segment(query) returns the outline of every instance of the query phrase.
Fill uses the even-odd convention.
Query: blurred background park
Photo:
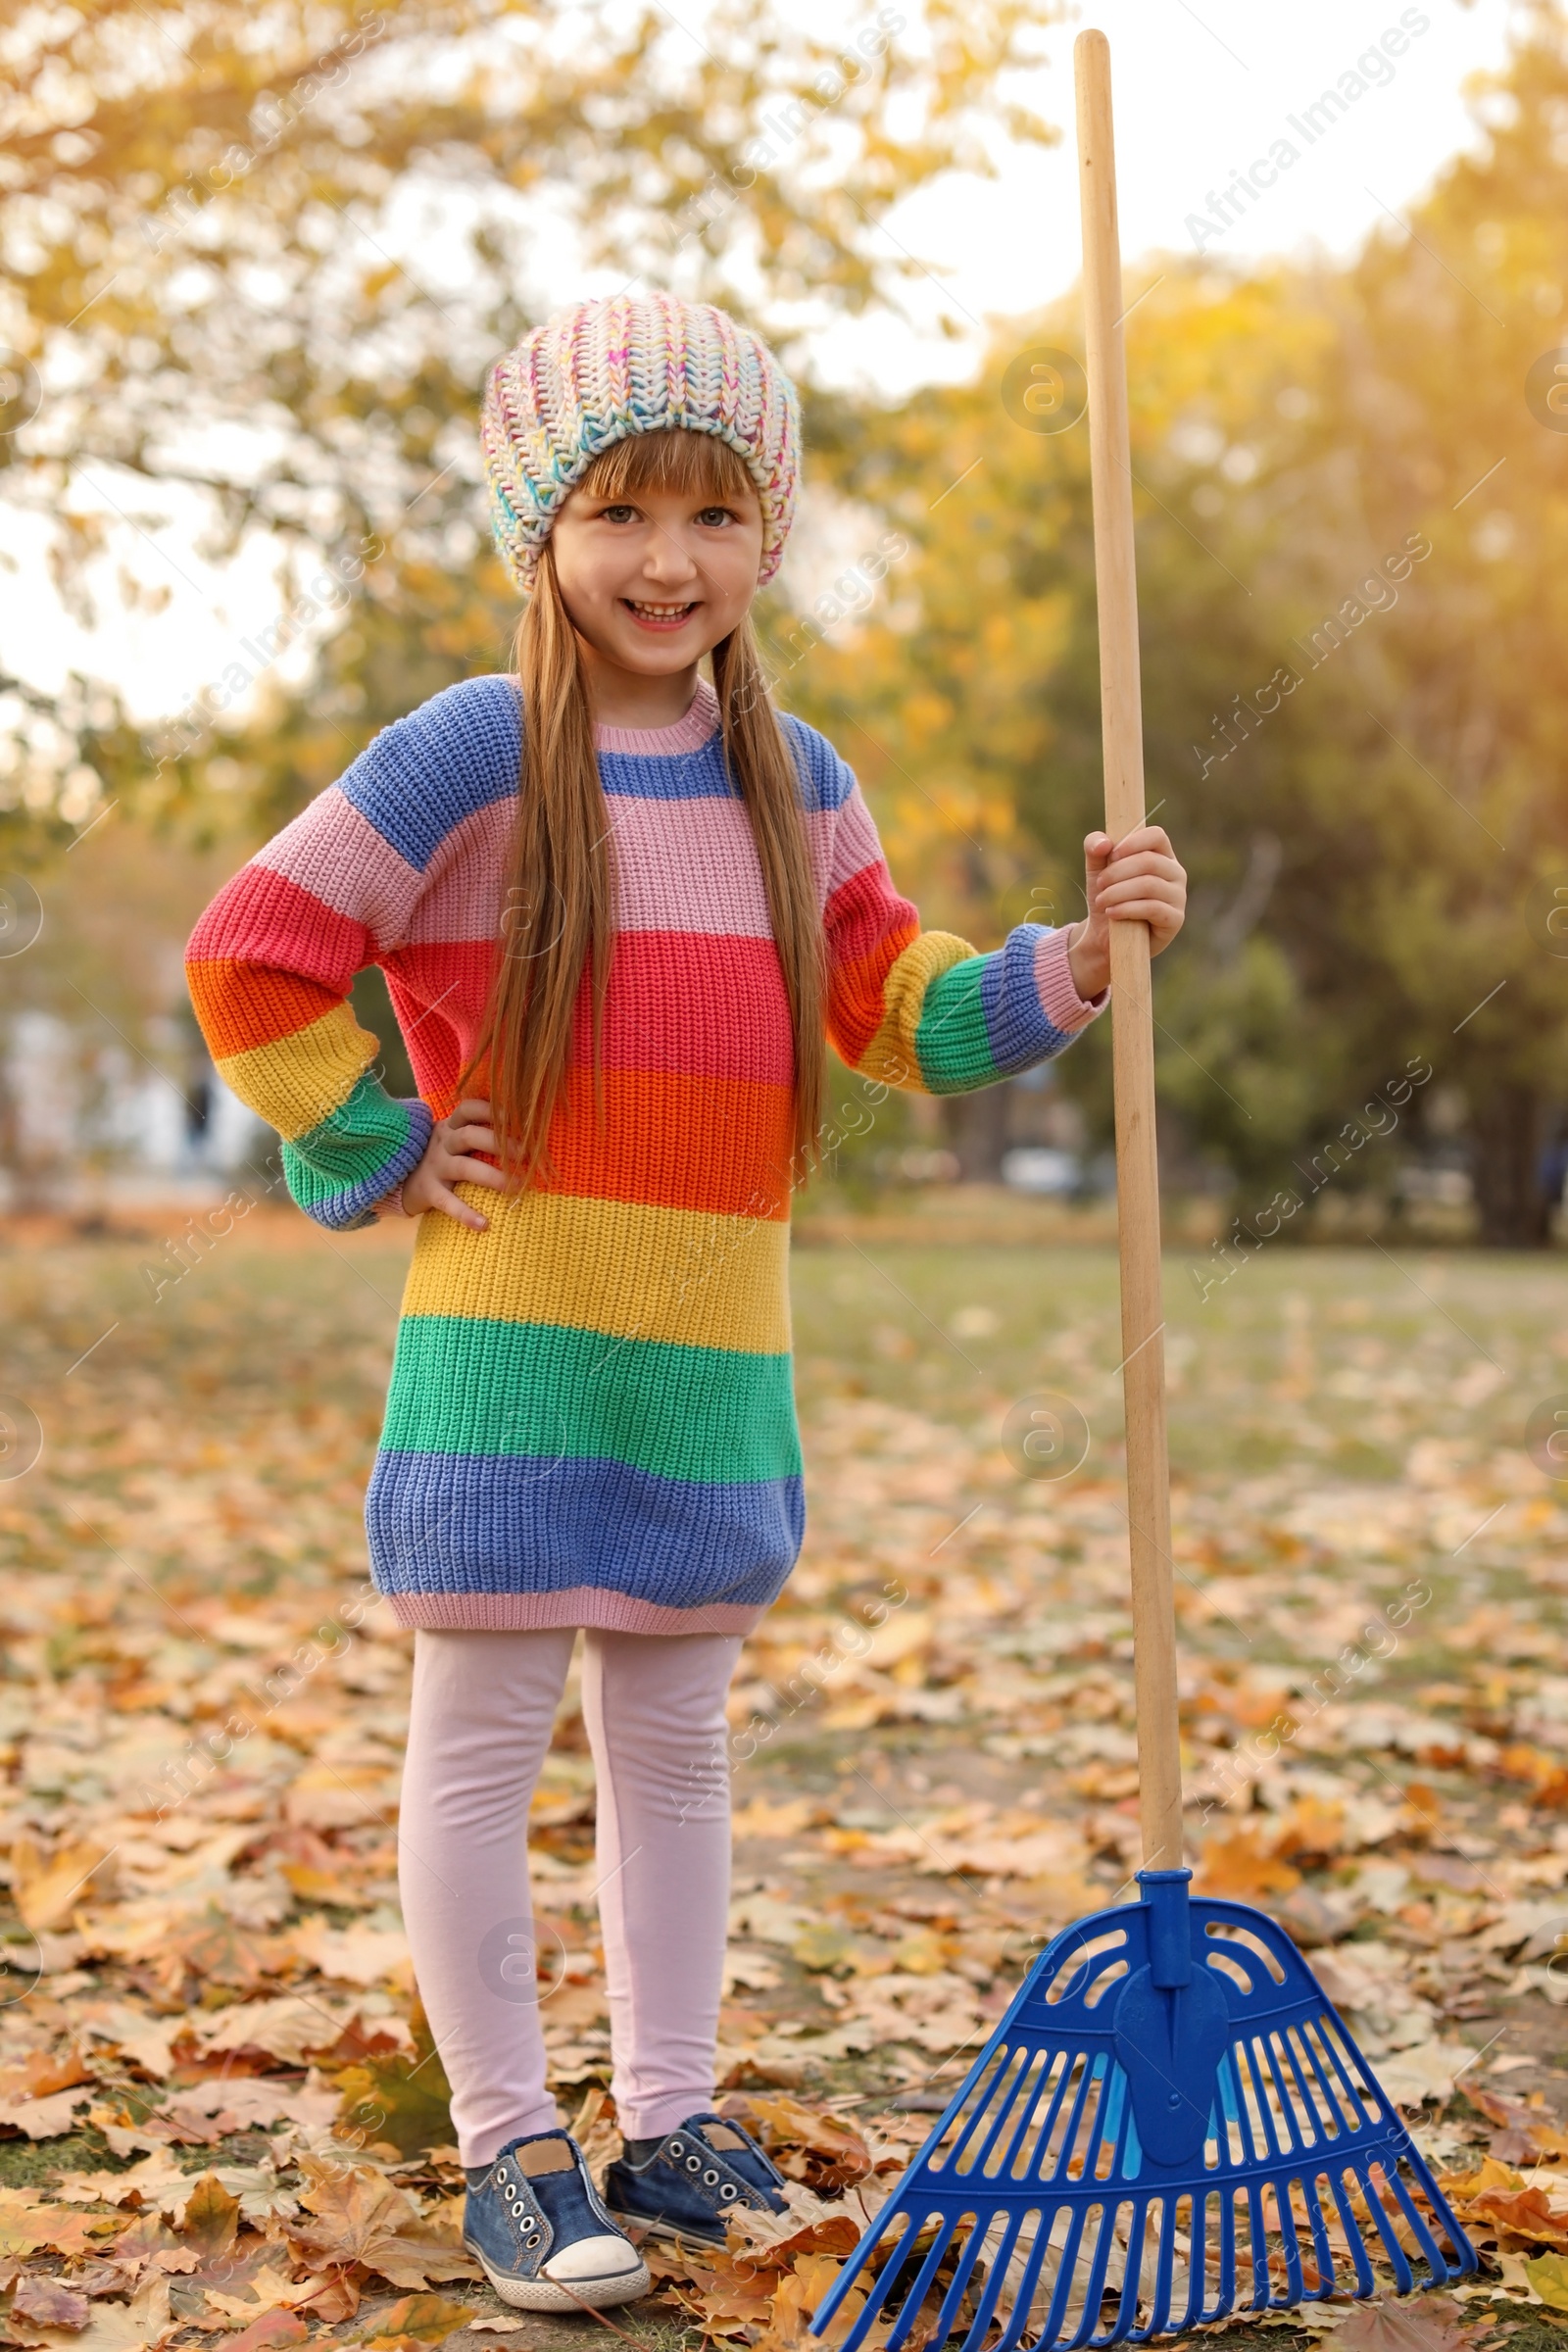
[[[507,665],[516,612],[486,532],[473,424],[489,361],[561,301],[639,282],[720,299],[771,336],[803,387],[809,481],[798,545],[759,612],[780,701],[831,734],[874,801],[896,875],[926,920],[992,947],[1013,922],[1081,910],[1079,840],[1100,809],[1097,655],[1066,54],[1075,20],[1053,0],[903,0],[860,18],[747,0],[691,11],[543,0],[410,0],[404,7],[149,0],[77,14],[8,12],[0,466],[0,1162],[11,1207],[102,1218],[137,1201],[217,1198],[270,1141],[211,1072],[179,980],[182,940],[216,885],[388,723],[451,680]],[[1568,13],[1558,0],[1249,10],[1103,9],[1116,47],[1150,790],[1193,872],[1193,920],[1158,974],[1162,1151],[1170,1211],[1188,1237],[1384,1233],[1535,1250],[1554,1241],[1568,1152],[1568,822],[1563,535],[1568,440]],[[1017,1213],[1020,1230],[1103,1229],[1110,1191],[1108,1039],[1098,1031],[1055,1071],[955,1103],[844,1102],[840,1146],[806,1218]],[[411,1083],[377,972],[357,989],[394,1089]]]

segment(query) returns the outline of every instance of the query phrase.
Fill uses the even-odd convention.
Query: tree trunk
[[[1543,1099],[1524,1086],[1508,1085],[1496,1089],[1477,1105],[1472,1118],[1475,1191],[1482,1246],[1516,1250],[1544,1248],[1549,1240],[1552,1203],[1542,1183],[1541,1163],[1545,1133]]]
[[[1010,1087],[1004,1082],[971,1093],[944,1098],[943,1109],[949,1144],[958,1159],[961,1182],[1000,1183],[1001,1161],[1008,1146]]]

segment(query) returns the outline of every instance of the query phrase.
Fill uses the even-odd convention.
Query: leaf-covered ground
[[[0,2343],[81,2346],[601,2342],[598,2325],[507,2316],[460,2247],[460,2176],[397,1912],[395,1823],[410,1647],[367,1590],[360,1513],[402,1277],[402,1250],[379,1234],[335,1243],[262,1208],[218,1243],[12,1228],[0,1252],[5,1412],[0,1955]],[[1274,1910],[1304,1948],[1488,2253],[1478,2283],[1410,2308],[1318,2308],[1352,2352],[1543,2340],[1568,2305],[1568,1675],[1561,1660],[1568,1496],[1526,1422],[1568,1388],[1568,1279],[1553,1263],[1276,1249],[1201,1300],[1177,1260],[1167,1278],[1190,1830],[1204,1886]],[[788,2230],[726,2261],[659,2264],[659,2296],[613,2319],[643,2346],[714,2338],[788,2352],[858,2224],[921,2137],[1050,1931],[1123,1891],[1138,1852],[1113,1259],[1106,1249],[930,1248],[861,1236],[796,1254],[797,1336],[812,1517],[804,1564],[749,1652],[735,1690],[736,1881],[722,2082],[796,2182]],[[592,1886],[592,1774],[570,1695],[533,1825],[545,2023],[561,2098],[599,2160],[615,2147]]]

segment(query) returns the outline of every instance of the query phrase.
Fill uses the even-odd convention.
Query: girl
[[[420,1218],[367,1515],[373,1573],[401,1623],[417,1629],[400,1836],[401,1892],[419,1988],[453,2087],[452,2115],[468,2180],[466,2235],[503,2298],[530,2309],[609,2305],[644,2291],[648,2275],[621,2223],[721,2242],[732,2206],[782,2210],[779,2175],[746,2132],[711,2112],[730,1856],[725,1694],[743,1639],[782,1588],[803,1537],[786,1286],[790,1192],[813,1156],[824,1036],[868,1080],[943,1093],[978,1088],[1056,1054],[1104,1004],[1111,921],[1145,921],[1158,951],[1181,927],[1186,880],[1160,829],[1086,842],[1087,919],[1065,931],[1023,924],[991,956],[920,924],[894,889],[857,781],[822,736],[771,706],[748,611],[778,565],[793,517],[801,435],[796,392],[765,347],[722,312],[661,294],[581,305],[531,333],[490,374],[481,428],[497,544],[526,602],[513,674],[468,678],[391,726],[219,894],[190,943],[190,990],[225,1080],[280,1131],[294,1200],[334,1232],[391,1215]],[[598,1864],[617,2113],[627,2140],[600,2197],[547,2089],[527,1879],[525,1822],[578,1629],[587,1629],[582,1702],[598,1777]],[[383,966],[421,1094],[391,1100],[346,1001],[357,971]]]

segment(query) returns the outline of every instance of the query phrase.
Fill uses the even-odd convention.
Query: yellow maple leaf
[[[1300,1874],[1264,1845],[1256,1831],[1243,1829],[1222,1839],[1210,1839],[1201,1852],[1199,1872],[1194,1884],[1194,1891],[1247,1900],[1267,1892],[1288,1892],[1300,1884]]]
[[[1568,2311],[1568,2259],[1558,2253],[1547,2252],[1527,2260],[1523,2267],[1531,2286],[1544,2303],[1555,2310]]]
[[[106,1866],[113,1851],[98,1840],[72,1840],[47,1855],[32,1837],[23,1836],[14,1842],[11,1853],[13,1897],[24,1925],[35,1934],[60,1927],[92,1892],[102,1892]]]

